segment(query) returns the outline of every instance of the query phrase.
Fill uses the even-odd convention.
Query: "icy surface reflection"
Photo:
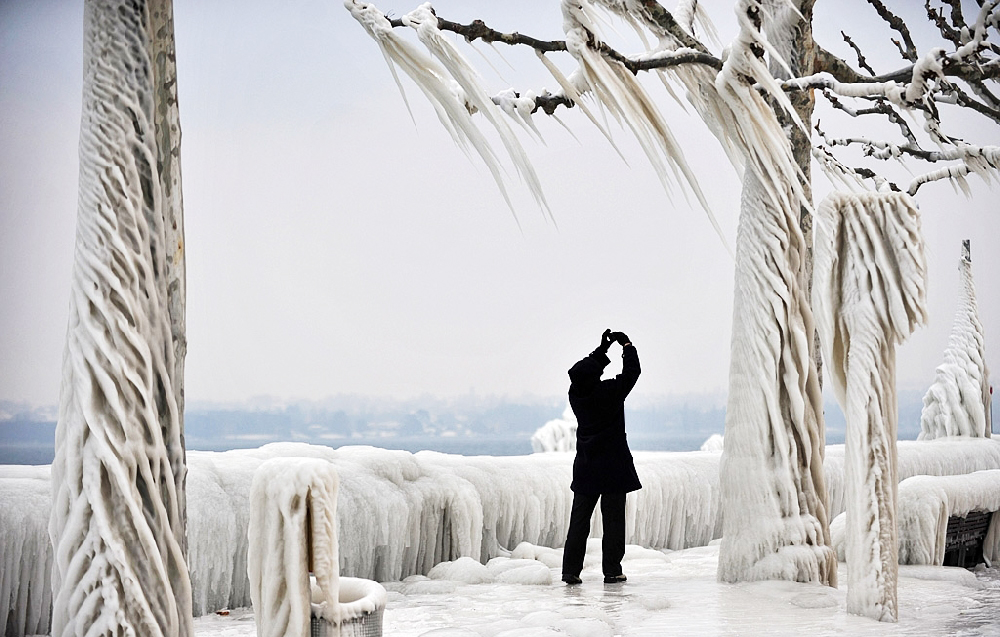
[[[677,551],[660,552],[629,546],[624,565],[628,583],[605,585],[600,570],[599,542],[591,540],[582,585],[570,587],[560,583],[559,551],[535,546],[536,560],[497,558],[487,567],[467,562],[431,573],[434,577],[445,573],[454,580],[416,576],[385,586],[390,592],[384,619],[384,635],[404,637],[567,637],[599,637],[680,634],[732,636],[766,633],[769,637],[812,635],[894,636],[899,635],[1000,635],[1000,568],[981,569],[975,574],[964,569],[920,566],[900,566],[899,595],[900,611],[897,625],[846,614],[846,589],[779,581],[720,585],[716,580],[718,545]],[[235,611],[227,617],[208,617],[196,619],[196,634],[203,637],[242,637],[256,634],[251,616],[245,611]],[[841,581],[846,581],[845,565],[840,563]],[[545,566],[549,576],[542,579],[540,565]]]

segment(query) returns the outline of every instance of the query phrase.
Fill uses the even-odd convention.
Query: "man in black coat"
[[[604,332],[600,346],[570,369],[569,401],[578,422],[576,456],[574,462],[571,488],[574,494],[570,523],[563,556],[562,579],[568,584],[579,584],[593,512],[599,499],[603,520],[602,563],[606,584],[626,581],[621,566],[625,551],[625,510],[626,494],[641,488],[626,438],[624,414],[624,400],[634,386],[641,372],[636,349],[625,334],[608,329]],[[623,365],[621,374],[612,379],[600,380],[603,371],[610,361],[606,353],[614,340],[622,346]]]

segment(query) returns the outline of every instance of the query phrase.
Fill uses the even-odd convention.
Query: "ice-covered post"
[[[173,344],[184,336],[182,319],[172,331],[169,307],[172,301],[183,309],[183,288],[171,282],[183,265],[183,253],[168,246],[172,240],[180,246],[179,137],[172,58],[172,10],[170,0],[139,1],[87,0],[84,10],[84,82],[80,145],[79,207],[67,337],[52,476],[53,500],[49,531],[54,546],[52,635],[115,634],[182,636],[192,634],[191,589],[185,558],[184,497],[185,466],[178,398],[180,364]]]
[[[325,460],[308,458],[273,458],[262,463],[255,473],[251,487],[251,516],[248,531],[248,573],[258,637],[309,637],[312,614],[332,624],[339,624],[339,575],[336,509],[338,479],[334,466]],[[316,577],[316,595],[311,590],[310,570]]]
[[[958,308],[942,364],[935,370],[935,380],[924,396],[919,441],[946,436],[991,437],[992,422],[990,386],[988,369],[986,364],[983,326],[979,319],[972,269],[969,240],[965,240],[959,265],[962,282]]]
[[[896,522],[897,482],[897,403],[895,385],[895,347],[925,321],[925,265],[919,213],[911,197],[902,193],[867,193],[860,195],[833,193],[824,200],[817,214],[813,303],[827,371],[847,419],[845,454],[846,556],[848,578],[847,611],[889,622],[897,621],[897,565],[898,546]]]

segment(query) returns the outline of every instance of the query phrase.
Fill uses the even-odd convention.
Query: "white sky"
[[[680,192],[668,199],[641,152],[625,132],[615,131],[626,165],[577,110],[559,112],[580,142],[548,117],[535,117],[548,146],[521,137],[539,173],[559,228],[544,219],[521,184],[511,183],[520,229],[481,162],[469,160],[453,145],[417,88],[403,79],[416,122],[412,123],[379,50],[336,0],[296,2],[175,0],[188,274],[187,399],[238,401],[265,394],[285,399],[317,399],[342,392],[401,397],[424,394],[562,395],[569,365],[596,345],[605,326],[626,331],[639,348],[644,372],[634,396],[726,391],[734,266],[701,210],[688,204]],[[46,404],[57,402],[75,227],[82,50],[82,7],[76,2],[1,0],[0,5],[0,399]],[[931,322],[899,350],[899,386],[924,389],[940,363],[956,306],[960,239],[971,238],[978,296],[992,370],[1000,369],[1000,296],[998,292],[1000,219],[994,192],[974,178],[971,202],[943,183],[925,186],[918,195],[929,249]],[[648,84],[661,103],[731,244],[735,241],[740,183],[701,120],[674,107],[664,89]],[[558,3],[533,0],[434,2],[441,16],[464,23],[478,16],[496,28],[553,40],[562,37]],[[816,36],[829,48],[852,60],[837,31],[870,29],[889,59],[879,70],[903,66],[866,2],[849,12],[830,0],[819,0]],[[498,47],[518,70],[480,46],[504,80],[471,48],[463,48],[495,92],[512,84],[519,89],[555,87],[532,54]],[[725,39],[734,30],[731,1],[705,3]],[[965,128],[963,134],[1000,145],[1000,128],[980,121],[981,130]],[[386,0],[379,7],[398,16],[417,4]],[[824,177],[814,173],[819,196],[829,189]],[[566,55],[557,58],[565,72],[573,68]],[[835,115],[825,114],[824,127],[834,128]],[[922,50],[937,41],[917,38]]]

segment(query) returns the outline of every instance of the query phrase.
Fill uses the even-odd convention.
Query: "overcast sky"
[[[605,326],[626,331],[638,347],[644,370],[634,396],[726,391],[734,265],[703,213],[678,191],[667,196],[629,134],[615,130],[625,164],[577,110],[558,113],[578,139],[548,117],[535,117],[547,145],[522,137],[542,181],[556,224],[547,220],[515,178],[510,183],[518,221],[509,212],[487,170],[455,147],[418,90],[404,79],[414,124],[378,49],[337,0],[295,2],[176,0],[175,13],[188,271],[188,401],[240,401],[264,395],[292,401],[348,393],[401,397],[423,394],[560,395],[566,391],[568,366],[595,347]],[[45,405],[57,403],[66,326],[75,227],[82,56],[82,8],[77,1],[0,0],[0,399]],[[899,350],[899,386],[925,389],[940,362],[956,307],[960,240],[969,237],[991,369],[1000,370],[1000,217],[995,192],[971,178],[974,198],[966,199],[945,182],[925,186],[918,195],[928,247],[930,323]],[[650,82],[731,244],[735,244],[739,180],[700,119],[677,108],[662,87]],[[562,37],[558,1],[434,2],[441,15],[463,23],[479,16],[498,29],[554,39]],[[819,0],[816,35],[828,48],[849,57],[838,30],[872,29],[869,60],[892,54],[888,33],[863,1],[846,13],[839,2]],[[488,47],[463,49],[492,89],[556,87],[530,52],[502,51],[516,71]],[[731,1],[705,3],[724,37],[734,32]],[[1000,145],[1000,130],[982,121],[962,134]],[[416,4],[389,0],[378,6],[398,16]],[[817,202],[830,186],[815,172]],[[567,57],[555,57],[566,73],[574,67]],[[878,70],[902,66],[896,54]]]

